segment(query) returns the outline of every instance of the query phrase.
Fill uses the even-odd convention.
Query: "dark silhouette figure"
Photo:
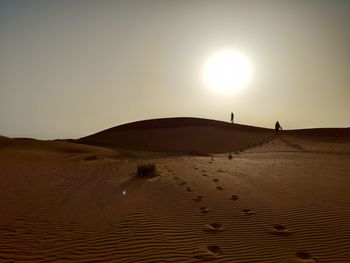
[[[231,114],[231,123],[234,123],[234,115],[232,111]]]
[[[275,124],[275,131],[277,135],[279,132],[279,130],[282,130],[282,128],[279,122],[278,120]]]

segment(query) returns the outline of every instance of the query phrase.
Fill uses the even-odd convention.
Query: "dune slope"
[[[251,147],[273,138],[273,132],[268,129],[260,128],[249,126],[234,124],[211,120],[195,118],[169,118],[165,119],[160,119],[141,121],[114,127],[80,139],[79,142],[89,144],[105,146],[113,146],[125,149],[134,150],[142,150],[162,152],[169,152],[188,153],[192,152],[205,153],[221,153],[240,150]]]

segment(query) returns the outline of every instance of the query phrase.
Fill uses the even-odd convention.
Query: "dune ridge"
[[[108,147],[114,147],[127,150],[150,151],[171,153],[193,153],[202,154],[223,153],[239,151],[258,146],[274,139],[276,135],[274,131],[270,129],[238,124],[234,124],[220,121],[197,118],[187,118],[179,117],[177,118],[153,119],[125,124],[107,129],[102,131],[79,139],[77,142],[87,144]],[[329,151],[340,152],[350,152],[350,128],[317,128],[315,129],[287,130],[280,132],[285,135],[282,139],[293,147],[305,150],[304,151],[325,152]],[[305,145],[305,149],[301,145]]]
[[[194,118],[171,118],[148,120],[135,122],[114,127],[79,139],[78,142],[88,144],[104,146],[110,147],[111,146],[132,150],[142,150],[160,152],[189,153],[193,152],[206,154],[213,153],[219,153],[242,150],[256,145],[272,139],[273,135],[272,131],[268,129],[213,120]]]

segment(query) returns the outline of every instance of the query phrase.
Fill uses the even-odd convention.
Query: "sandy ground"
[[[277,262],[350,262],[350,145],[348,140],[328,141],[321,137],[317,140],[286,134],[240,153],[234,153],[231,160],[226,153],[209,156],[195,156],[113,151],[109,149],[63,142],[47,142],[31,140],[0,138],[0,262],[202,262],[208,260],[215,262]],[[158,176],[146,179],[138,178],[135,173],[137,165],[149,162],[156,164]]]

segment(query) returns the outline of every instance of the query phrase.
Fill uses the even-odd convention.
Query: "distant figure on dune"
[[[231,114],[231,123],[234,123],[234,115],[232,111]]]
[[[278,120],[275,124],[275,131],[277,135],[279,132],[279,130],[282,130],[282,128],[279,122]]]

